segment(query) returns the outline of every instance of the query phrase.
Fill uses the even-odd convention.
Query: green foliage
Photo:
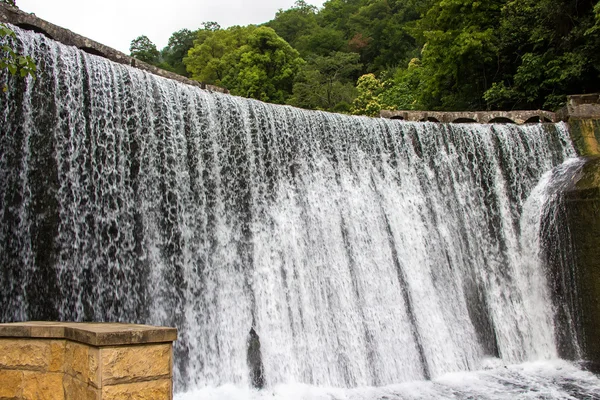
[[[200,24],[202,25],[202,29],[206,31],[216,31],[221,29],[221,27],[217,22],[213,21],[207,21]]]
[[[230,88],[233,94],[271,102],[283,104],[291,93],[294,79],[304,62],[297,51],[293,48],[271,28],[262,26],[255,29],[247,38],[246,43],[235,52],[233,59],[234,63],[228,74],[223,81],[226,87]]]
[[[353,83],[356,73],[360,72],[361,66],[358,54],[354,53],[335,52],[328,56],[317,56],[312,58],[304,66],[296,79],[293,88],[293,97],[289,100],[289,104],[305,108],[310,108],[331,111],[338,110],[349,111],[348,106],[354,99],[356,90]]]
[[[377,115],[381,108],[447,110],[535,108],[558,108],[569,94],[600,91],[600,3],[595,0],[327,0],[320,9],[299,0],[290,9],[278,11],[274,18],[261,27],[252,26],[223,29],[215,22],[206,22],[195,32],[184,30],[175,33],[158,58],[148,43],[140,43],[140,49],[155,64],[197,80],[226,87],[235,94],[308,108]]]
[[[0,54],[0,69],[6,69],[12,75],[18,75],[23,78],[29,76],[35,79],[37,67],[34,61],[31,57],[20,54],[15,50],[13,41],[15,37],[15,33],[4,24],[0,24],[0,42],[2,51]],[[2,90],[5,92],[8,88],[3,86]]]
[[[563,105],[568,94],[582,93],[600,90],[600,30],[597,30],[599,5],[589,1],[557,0],[513,0],[507,2],[502,11],[498,58],[498,79],[484,95],[484,99],[493,107],[502,108],[538,108],[555,109]]]
[[[425,14],[410,30],[412,35],[423,44],[421,55],[422,80],[419,86],[418,102],[428,109],[456,110],[465,109],[481,109],[485,107],[482,100],[483,93],[489,88],[491,71],[495,66],[497,47],[495,31],[497,27],[503,0],[493,0],[482,2],[475,0],[439,0],[434,2]]]
[[[141,61],[152,64],[158,64],[160,54],[155,45],[147,36],[143,35],[133,40],[130,45],[130,56],[136,58]]]
[[[279,10],[273,20],[265,24],[267,26],[275,30],[275,32],[296,49],[299,39],[311,34],[314,30],[319,28],[316,18],[317,11],[316,7],[308,4],[302,0],[297,0],[294,6],[287,10]]]
[[[413,58],[408,64],[408,69],[397,69],[395,76],[391,79],[386,79],[383,81],[384,89],[382,96],[382,101],[387,109],[416,110],[424,108],[419,102],[420,86],[424,80],[422,64],[419,58]]]
[[[16,6],[16,1],[14,0],[0,0],[0,3],[7,4],[11,6]]]
[[[188,55],[183,60],[192,79],[216,85],[223,85],[223,80],[234,66],[236,56],[235,54],[241,46],[245,44],[248,36],[257,28],[253,26],[245,27],[234,26],[225,30],[218,29],[214,30],[204,30],[198,31],[196,40],[193,47],[188,51]]]
[[[183,62],[183,58],[187,56],[188,51],[193,47],[197,34],[198,33],[185,29],[173,33],[168,42],[167,46],[160,51],[160,62],[159,66],[164,69],[171,71],[184,76],[189,76],[185,65]]]
[[[360,77],[357,82],[357,87],[358,95],[352,104],[351,110],[353,114],[357,115],[378,116],[380,111],[385,108],[387,108],[384,102],[382,94],[383,94],[385,88],[382,82],[377,79],[374,74],[367,74]]]
[[[224,30],[208,31],[200,31],[194,46],[189,52],[184,62],[193,79],[212,84],[224,86],[234,94],[238,95],[276,103],[284,103],[292,91],[293,80],[304,62],[297,51],[293,48],[270,27],[234,27]]]
[[[350,18],[348,24],[353,34],[350,40],[354,42],[355,48],[361,55],[361,59],[365,65],[369,65],[368,70],[381,72],[385,70],[407,62],[411,57],[416,55],[416,44],[414,38],[410,36],[405,26],[419,17],[419,13],[409,2],[402,0],[373,0],[368,2],[364,2]]]

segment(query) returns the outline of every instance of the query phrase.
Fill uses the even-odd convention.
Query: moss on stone
[[[571,117],[569,120],[570,133],[575,147],[579,155],[584,156],[600,156],[600,119],[580,118]]]

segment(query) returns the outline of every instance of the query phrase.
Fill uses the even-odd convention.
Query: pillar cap
[[[32,338],[65,339],[98,347],[173,342],[177,339],[177,328],[159,327],[135,324],[115,323],[86,323],[33,321],[31,322],[9,323],[0,324],[0,338]]]

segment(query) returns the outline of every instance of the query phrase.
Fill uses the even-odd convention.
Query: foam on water
[[[353,389],[344,389],[312,386],[304,384],[281,384],[267,390],[260,391],[232,385],[225,385],[217,388],[207,387],[176,395],[175,400],[285,400],[371,400],[376,399],[399,400],[446,400],[450,399],[461,400],[473,399],[484,400],[565,400],[600,399],[600,381],[597,376],[563,360],[543,361],[504,366],[499,359],[490,362],[497,367],[475,372],[463,372],[446,374],[431,381],[418,381],[380,387],[364,387]]]

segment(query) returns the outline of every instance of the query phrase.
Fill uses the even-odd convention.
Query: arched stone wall
[[[391,110],[382,110],[380,114],[381,118],[398,119],[409,121],[452,123],[462,123],[466,122],[485,123],[507,123],[520,124],[536,122],[555,122],[558,120],[555,113],[543,110],[502,111],[450,112],[421,111]]]

